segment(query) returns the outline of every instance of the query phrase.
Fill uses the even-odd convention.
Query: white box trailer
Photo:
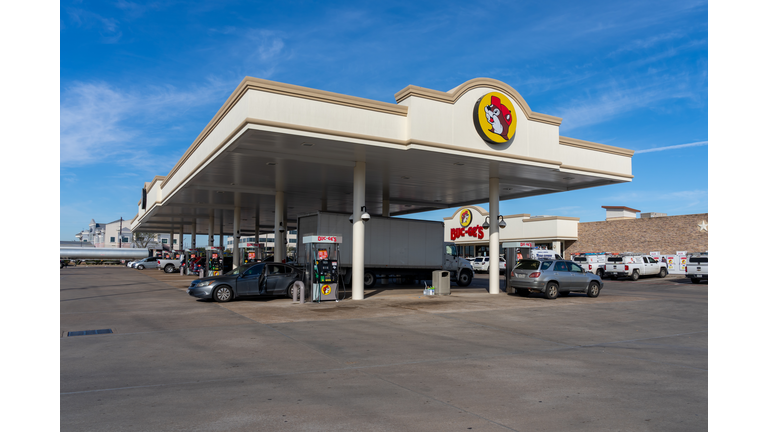
[[[433,270],[448,270],[451,274],[451,279],[463,286],[469,285],[474,275],[469,261],[457,256],[455,244],[444,241],[444,226],[442,222],[397,218],[373,217],[364,224],[365,239],[364,260],[365,273],[364,280],[366,287],[374,286],[377,279],[392,277],[420,280],[431,280]],[[307,260],[303,238],[311,235],[340,236],[345,240],[339,251],[339,271],[345,283],[351,282],[353,227],[349,220],[349,214],[318,212],[298,217],[297,254],[299,264],[304,265]]]

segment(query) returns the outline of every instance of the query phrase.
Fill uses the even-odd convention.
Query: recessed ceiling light
[[[506,187],[502,189],[505,191],[510,191],[514,188],[510,187]]]
[[[308,147],[314,146],[314,143],[307,143],[305,142],[300,145]]]
[[[435,200],[433,201],[435,202],[440,202],[443,200],[437,199]]]
[[[234,186],[235,184],[236,183],[231,183],[229,184]]]
[[[400,178],[405,179],[409,179],[411,178],[407,176],[403,176]]]
[[[563,180],[572,180],[575,178],[571,177],[563,177]]]
[[[463,163],[455,162],[454,165],[458,166],[462,166],[465,164]]]
[[[277,164],[274,162],[267,162],[266,165],[271,166],[273,166]]]

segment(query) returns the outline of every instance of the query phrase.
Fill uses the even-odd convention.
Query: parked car
[[[146,268],[155,268],[157,267],[157,263],[159,258],[155,257],[148,257],[134,263],[133,268],[135,268],[139,270],[142,270]]]
[[[302,279],[303,270],[286,264],[278,263],[257,263],[252,265],[245,265],[232,270],[223,275],[203,278],[192,281],[186,292],[191,296],[206,299],[212,299],[219,302],[227,302],[233,299],[250,296],[280,296],[293,297],[294,284]]]
[[[486,257],[477,257],[472,260],[471,263],[473,271],[478,272],[487,272],[489,267],[489,257],[485,256]]]
[[[625,254],[618,256],[612,256],[607,258],[604,272],[605,276],[615,279],[619,277],[630,277],[633,281],[637,281],[641,276],[656,276],[663,278],[667,276],[668,272],[667,267],[661,263],[654,257],[650,255],[632,254]]]
[[[504,257],[500,257],[499,260],[499,264],[500,274],[504,274],[504,273],[506,269],[506,261]]]
[[[584,292],[589,297],[597,297],[603,287],[603,283],[600,277],[588,272],[573,261],[563,260],[544,260],[524,259],[519,262],[510,275],[510,284],[515,290],[518,295],[525,297],[529,296],[531,292],[541,292],[549,299],[555,299],[560,295],[565,296],[573,292]]]

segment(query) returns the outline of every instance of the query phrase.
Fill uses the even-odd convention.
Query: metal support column
[[[284,191],[277,191],[275,197],[274,235],[274,263],[282,262],[285,258],[285,251],[284,232],[286,228],[283,226],[284,214]]]
[[[234,198],[235,203],[233,223],[233,244],[232,248],[233,268],[238,268],[240,265],[240,252],[239,250],[240,234],[241,206],[241,196],[239,192],[236,192]]]

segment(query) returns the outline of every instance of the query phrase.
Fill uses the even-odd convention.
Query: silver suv
[[[597,297],[603,287],[603,283],[599,276],[589,273],[573,261],[563,260],[543,260],[525,259],[520,261],[511,273],[509,283],[519,296],[528,297],[531,292],[541,292],[549,299],[555,299],[560,295],[565,296],[573,292],[584,292],[589,297]]]

